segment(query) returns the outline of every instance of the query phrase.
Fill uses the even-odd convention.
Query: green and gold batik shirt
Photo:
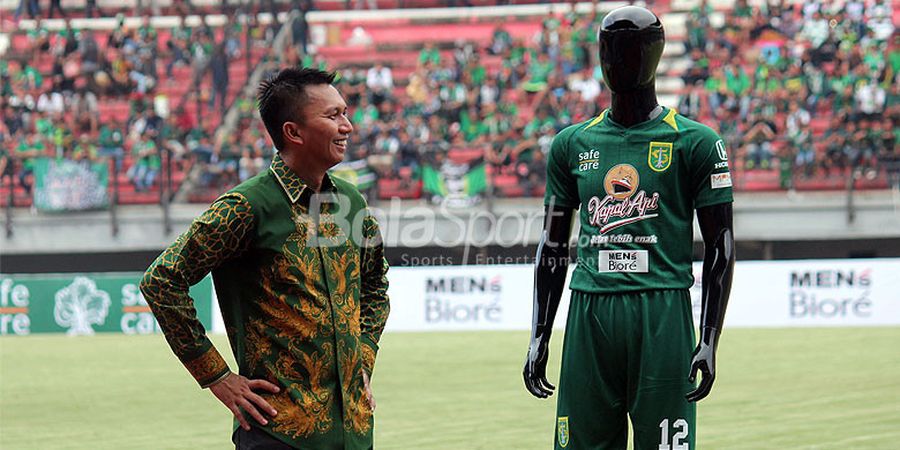
[[[387,269],[378,225],[358,191],[348,182],[326,175],[321,192],[315,195],[276,155],[270,168],[220,197],[149,267],[140,286],[173,351],[203,387],[230,373],[225,361],[211,343],[197,317],[187,289],[211,271],[229,340],[242,376],[252,379],[266,379],[282,388],[278,394],[261,394],[279,413],[265,426],[253,424],[287,443],[304,448],[371,448],[373,417],[364,392],[362,370],[372,374],[378,342],[389,313]]]
[[[655,119],[627,128],[614,122],[606,111],[591,120],[564,129],[554,138],[548,160],[548,173],[545,203],[564,208],[580,208],[580,232],[577,245],[578,261],[570,283],[572,289],[586,292],[607,293],[653,289],[687,289],[694,283],[691,271],[694,209],[733,201],[727,153],[722,139],[710,128],[680,115],[673,109],[665,108]]]

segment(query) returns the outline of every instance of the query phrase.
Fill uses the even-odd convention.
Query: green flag
[[[332,175],[343,179],[355,185],[361,191],[371,188],[376,183],[376,176],[369,166],[365,159],[361,159],[342,163],[334,167],[331,171]]]
[[[429,165],[425,165],[422,172],[423,188],[426,192],[441,196],[446,196],[448,191],[442,174]]]
[[[476,195],[484,192],[487,188],[486,164],[482,162],[471,169],[469,171],[465,176],[465,193],[470,196]]]

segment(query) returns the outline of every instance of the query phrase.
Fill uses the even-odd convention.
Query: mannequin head
[[[617,93],[645,89],[654,87],[656,70],[664,48],[665,38],[662,23],[656,15],[645,8],[634,6],[625,6],[613,10],[604,17],[599,32],[599,55],[604,78],[611,91]]]

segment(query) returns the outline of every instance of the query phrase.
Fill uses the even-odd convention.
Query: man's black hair
[[[311,68],[288,68],[280,71],[276,75],[261,82],[258,91],[257,103],[261,118],[276,148],[280,151],[284,146],[282,131],[283,124],[288,121],[295,122],[302,120],[302,107],[307,101],[306,86],[326,84],[332,84],[335,78],[335,73]]]

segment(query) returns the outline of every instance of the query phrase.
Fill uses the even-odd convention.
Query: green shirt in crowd
[[[436,48],[431,48],[430,50],[427,48],[423,48],[418,56],[418,60],[419,64],[431,63],[435,67],[439,66],[441,61],[441,56],[439,50]]]
[[[147,139],[134,145],[132,152],[137,159],[136,164],[139,165],[143,165],[157,170],[161,168],[161,159],[158,151],[156,151],[156,143],[151,139]],[[147,154],[141,156],[141,154],[149,150],[154,150]]]
[[[379,340],[389,313],[387,270],[378,225],[358,191],[345,181],[326,175],[321,194],[333,202],[315,202],[311,191],[276,154],[270,169],[238,185],[213,203],[148,269],[140,286],[173,351],[203,387],[229,374],[229,367],[207,337],[195,313],[188,289],[211,271],[226,329],[240,374],[250,379],[265,379],[280,386],[280,393],[259,393],[279,413],[265,425],[253,424],[276,438],[297,448],[371,449],[373,417],[364,389],[362,371],[372,374]]]
[[[733,71],[732,68],[726,68],[725,72],[726,76],[726,85],[728,90],[733,94],[737,96],[746,94],[750,89],[751,85],[751,81],[745,71],[740,67],[735,67]]]
[[[581,231],[578,241],[578,262],[570,283],[573,290],[597,293],[611,293],[655,289],[689,289],[693,282],[692,272],[693,218],[695,209],[732,201],[731,180],[724,143],[716,133],[708,127],[677,114],[675,110],[666,108],[654,119],[626,128],[614,122],[606,111],[594,119],[566,128],[555,137],[549,153],[545,204],[563,208],[580,208]]]
[[[44,156],[46,152],[46,147],[43,141],[39,139],[36,139],[32,144],[28,144],[26,140],[20,140],[19,144],[16,149],[16,154],[29,153],[34,151],[38,151],[38,156],[25,158],[22,161],[22,168],[29,171],[33,171],[34,165],[34,158],[37,157]]]
[[[83,159],[96,160],[98,155],[96,146],[89,143],[84,144],[78,143],[74,148],[72,152],[72,159],[77,161]]]
[[[101,148],[118,148],[123,146],[123,137],[120,131],[111,126],[103,125],[99,131],[98,142]]]

